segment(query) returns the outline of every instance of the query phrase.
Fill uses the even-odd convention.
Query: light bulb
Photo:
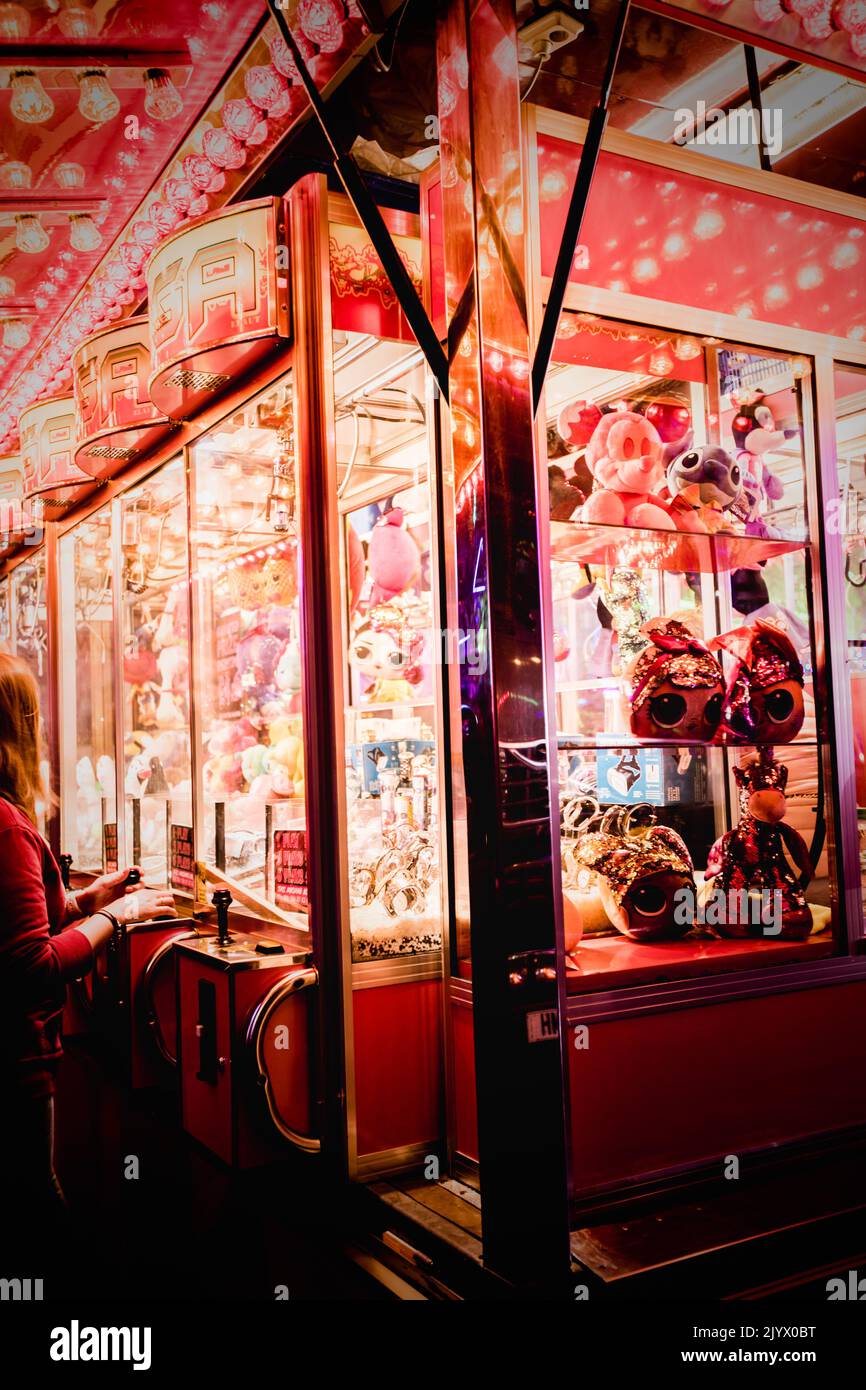
[[[0,165],[0,187],[7,190],[21,190],[30,188],[32,181],[32,171],[28,165],[20,161],[10,161]]]
[[[2,4],[0,8],[0,38],[9,39],[20,39],[28,36],[30,25],[30,16],[24,8],[17,4]]]
[[[50,120],[54,113],[54,104],[45,91],[40,80],[32,70],[19,70],[12,73],[10,85],[12,90],[11,112],[19,120],[27,124],[44,123]]]
[[[170,75],[165,69],[153,68],[146,70],[144,76],[145,93],[144,108],[149,117],[158,121],[168,121],[176,118],[183,112],[183,102]]]
[[[3,346],[15,350],[21,349],[29,345],[31,334],[31,327],[20,320],[7,320],[3,325]]]
[[[120,110],[119,100],[109,85],[105,71],[101,69],[90,69],[77,74],[80,89],[79,110],[83,117],[95,124],[103,124],[117,116]]]
[[[64,190],[80,189],[84,186],[85,178],[85,169],[79,164],[68,160],[56,166],[54,173],[55,182]]]
[[[22,214],[15,217],[16,231],[16,246],[21,252],[29,254],[38,254],[47,249],[50,243],[50,237],[34,214]]]
[[[72,3],[64,7],[58,19],[58,27],[65,37],[76,39],[91,37],[96,33],[98,28],[94,14],[85,6],[76,3]]]
[[[89,214],[78,214],[70,217],[70,244],[78,252],[89,252],[97,249],[102,244],[102,236]]]

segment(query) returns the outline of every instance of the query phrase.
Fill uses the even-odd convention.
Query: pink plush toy
[[[615,411],[604,415],[594,431],[586,450],[586,461],[595,479],[595,488],[581,510],[581,521],[605,524],[641,526],[673,530],[675,525],[657,492],[664,485],[665,473],[664,447],[657,429],[641,415],[631,411]]]
[[[377,522],[371,534],[368,552],[368,566],[372,581],[371,602],[375,604],[392,598],[404,592],[416,582],[420,575],[421,557],[417,544],[403,525],[403,510],[395,507]]]

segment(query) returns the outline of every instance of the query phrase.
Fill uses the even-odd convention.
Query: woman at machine
[[[65,893],[58,864],[36,827],[37,804],[47,800],[40,767],[39,703],[37,685],[28,668],[17,658],[0,652],[0,1086],[5,1124],[0,1154],[0,1172],[5,1210],[0,1226],[5,1267],[17,1248],[31,1260],[39,1238],[53,1239],[61,1223],[66,1201],[54,1170],[54,1089],[61,1052],[60,1027],[67,983],[82,976],[92,964],[94,953],[108,942],[117,923],[176,914],[170,892],[127,887],[129,868],[104,876],[73,895]]]

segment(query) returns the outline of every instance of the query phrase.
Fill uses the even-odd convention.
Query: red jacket
[[[92,964],[93,953],[87,936],[73,928],[64,929],[69,915],[60,870],[45,841],[20,810],[0,796],[0,1080],[3,1086],[14,1085],[33,1095],[52,1094],[54,1077],[61,1053],[60,1026],[67,982],[82,976]]]

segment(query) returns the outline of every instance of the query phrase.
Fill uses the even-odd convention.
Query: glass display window
[[[117,818],[116,799],[114,570],[112,506],[105,506],[59,538],[59,566],[61,614],[59,638],[60,677],[63,694],[60,704],[61,842],[77,870],[99,873],[117,866]]]
[[[552,626],[566,944],[573,987],[595,988],[652,972],[686,974],[832,953],[833,865],[826,832],[832,799],[826,792],[816,719],[813,560],[816,526],[808,511],[807,473],[812,469],[804,360],[567,314],[547,386]]]
[[[10,576],[10,611],[11,645],[13,653],[25,661],[35,677],[39,693],[41,734],[43,752],[42,767],[43,780],[46,788],[50,786],[50,768],[49,751],[50,745],[49,702],[50,678],[48,640],[48,618],[45,550],[42,546],[28,559],[17,564]],[[47,806],[37,806],[39,827],[44,835],[47,825]]]
[[[288,377],[213,429],[193,448],[191,456],[191,540],[194,635],[199,859],[245,898],[300,928],[308,925],[304,726],[301,694],[304,655],[301,640],[292,379]]]
[[[5,578],[0,581],[0,643],[6,650],[11,649],[11,640],[12,634],[10,604],[9,579]]]
[[[177,457],[120,497],[118,514],[120,565],[119,594],[121,615],[122,729],[123,748],[121,829],[126,861],[140,865],[147,885],[171,887],[192,894],[192,785],[190,724],[187,488],[184,461]]]
[[[342,577],[346,707],[345,735],[352,956],[356,962],[442,950],[444,910],[440,810],[442,740],[440,644],[436,596],[438,566],[428,414],[423,370],[417,351],[408,352],[405,346],[350,334],[335,354],[336,455],[343,542]]]
[[[860,847],[860,867],[861,883],[866,893],[866,370],[838,366],[834,373],[837,460],[839,484],[838,521],[843,539],[844,565],[845,623],[847,638],[847,667],[850,681],[856,798]],[[827,523],[832,525],[833,517],[830,512]]]

